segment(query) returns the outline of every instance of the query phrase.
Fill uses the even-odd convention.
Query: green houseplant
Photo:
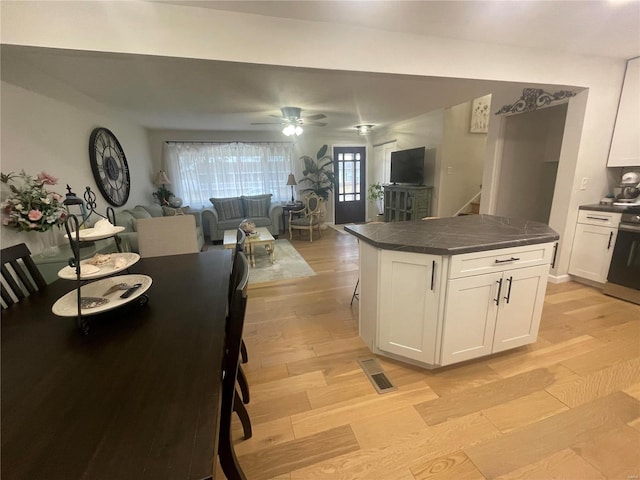
[[[375,204],[378,211],[378,215],[383,215],[384,211],[383,208],[383,204],[384,194],[382,185],[378,182],[369,185],[367,191],[367,200],[370,202]]]
[[[306,155],[301,156],[300,159],[304,162],[303,177],[299,182],[306,184],[306,188],[301,190],[302,193],[308,192],[312,192],[327,201],[329,200],[329,195],[333,190],[336,183],[335,175],[333,171],[333,158],[327,154],[328,145],[323,145],[316,154],[316,159]]]

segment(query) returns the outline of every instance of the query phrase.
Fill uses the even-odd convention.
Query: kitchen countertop
[[[599,211],[604,212],[621,213],[631,205],[627,205],[621,206],[617,205],[595,204],[591,204],[587,205],[582,205],[578,208],[581,210]]]
[[[351,224],[344,227],[345,231],[378,248],[391,250],[441,255],[452,255],[520,246],[533,244],[553,242],[559,239],[559,235],[547,225],[537,222],[481,214],[431,219],[414,222],[393,222],[361,224]]]

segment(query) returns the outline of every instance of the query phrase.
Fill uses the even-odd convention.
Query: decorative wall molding
[[[497,115],[511,113],[519,113],[532,111],[550,104],[556,102],[575,96],[575,92],[562,90],[555,93],[548,93],[541,89],[529,88],[523,89],[522,97],[514,103],[510,105],[506,105],[500,108],[500,110],[495,113]]]

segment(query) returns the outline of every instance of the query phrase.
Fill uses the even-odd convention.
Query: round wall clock
[[[130,191],[130,177],[128,165],[125,154],[119,142],[113,133],[105,128],[100,127],[93,130],[90,137],[89,146],[90,163],[94,177],[99,189],[107,201],[114,206],[122,206],[127,202]]]

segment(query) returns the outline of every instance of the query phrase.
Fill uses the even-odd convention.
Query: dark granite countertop
[[[582,205],[578,208],[581,210],[600,211],[604,212],[621,213],[627,208],[630,206],[628,205],[621,206],[617,205],[608,204],[610,205],[602,204],[592,204],[588,205]]]
[[[479,251],[499,249],[534,244],[552,242],[559,239],[559,235],[546,224],[529,221],[489,215],[468,215],[409,222],[394,222],[345,225],[345,231],[378,248],[392,250],[441,255],[452,255]]]

